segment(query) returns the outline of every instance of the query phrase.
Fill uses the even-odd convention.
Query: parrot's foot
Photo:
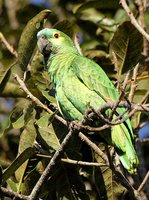
[[[78,131],[80,129],[79,122],[77,121],[71,121],[69,125],[69,130],[71,130]]]

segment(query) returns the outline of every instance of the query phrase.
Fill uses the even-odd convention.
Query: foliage
[[[59,114],[56,108],[56,102],[54,96],[54,91],[42,57],[36,46],[37,41],[36,36],[37,32],[44,27],[53,27],[63,31],[72,37],[77,33],[79,37],[80,46],[84,55],[96,61],[104,70],[115,84],[122,83],[128,71],[132,74],[134,68],[139,62],[139,70],[137,78],[138,86],[134,94],[134,102],[137,103],[142,99],[148,89],[149,79],[147,55],[143,55],[142,51],[148,53],[148,48],[143,41],[143,37],[140,33],[131,23],[126,13],[122,8],[118,0],[108,1],[109,0],[93,1],[82,0],[73,1],[63,0],[53,1],[55,0],[43,1],[40,5],[36,5],[36,1],[15,1],[11,3],[5,0],[5,5],[0,1],[1,18],[0,22],[1,32],[0,38],[2,42],[0,53],[0,92],[1,96],[0,100],[1,104],[0,113],[0,162],[2,169],[2,185],[20,194],[29,195],[41,174],[43,173],[48,163],[55,151],[59,149],[64,138],[68,132],[68,127],[64,126],[54,115]],[[101,167],[72,164],[63,161],[59,162],[54,170],[39,192],[39,198],[46,200],[61,199],[106,199],[110,200],[125,199],[135,199],[129,194],[129,190],[117,176],[113,169],[114,166],[105,166],[105,162],[100,156],[95,154],[91,148],[76,136],[74,136],[68,145],[63,157],[86,162],[95,162],[101,165]],[[51,109],[51,114],[27,97],[24,91],[20,90],[18,82],[14,78],[14,74],[18,74],[24,81],[29,91],[45,105]],[[90,134],[90,139],[95,142],[102,151],[110,157],[112,163],[117,162],[111,148],[103,144],[99,136]],[[137,137],[137,131],[141,124],[147,121],[147,115],[139,113],[132,116],[132,123]],[[137,177],[130,177],[126,171],[122,169],[123,174],[132,180],[134,188],[138,187],[140,183],[138,176],[143,178],[139,172]],[[135,15],[139,18],[140,14],[134,1],[130,1],[129,6]],[[129,78],[126,90],[127,95],[131,87],[131,79]],[[148,197],[148,191],[144,191],[147,193],[142,193],[144,199]],[[148,10],[146,10],[145,16],[148,21]],[[8,44],[5,43],[4,37],[7,38]],[[50,7],[51,11],[45,8]],[[149,167],[146,160],[146,167]],[[113,156],[109,156],[110,152]],[[15,48],[13,49],[10,44]]]

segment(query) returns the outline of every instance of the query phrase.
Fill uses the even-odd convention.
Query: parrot
[[[57,102],[58,108],[63,117],[67,120],[72,121],[82,121],[87,110],[91,108],[98,109],[106,103],[111,102],[117,102],[119,99],[119,93],[117,89],[101,67],[97,63],[90,59],[80,54],[80,53],[74,42],[68,35],[61,31],[53,28],[44,28],[37,33],[37,43],[39,50],[44,56],[47,62],[47,67],[49,75],[54,87],[55,91],[55,97]],[[110,133],[104,133],[100,135],[104,140],[108,144],[113,146],[118,154],[121,162],[124,168],[131,174],[136,174],[139,163],[138,157],[133,144],[134,140],[134,136],[130,120],[128,118],[125,122],[112,126]],[[125,111],[125,108],[120,108],[120,107],[116,109],[115,117],[121,114]],[[110,111],[107,111],[106,115],[110,115]]]

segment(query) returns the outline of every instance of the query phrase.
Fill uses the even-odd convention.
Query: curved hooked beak
[[[52,44],[51,46],[51,44],[48,40],[44,35],[42,35],[38,37],[38,41],[37,44],[40,51],[43,55],[50,55],[51,51]]]

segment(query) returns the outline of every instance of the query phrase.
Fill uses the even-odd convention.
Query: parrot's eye
[[[59,38],[59,34],[57,33],[55,33],[54,36],[55,38]]]
[[[44,35],[42,35],[41,37],[42,39],[46,39],[48,38]]]

